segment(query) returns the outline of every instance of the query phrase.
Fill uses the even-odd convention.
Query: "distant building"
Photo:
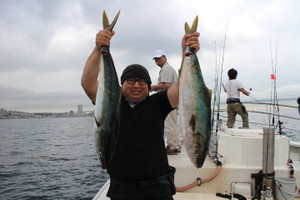
[[[5,109],[1,108],[0,111],[0,116],[3,116],[7,114],[7,111]]]
[[[69,115],[71,117],[73,117],[75,114],[73,110],[70,110]]]

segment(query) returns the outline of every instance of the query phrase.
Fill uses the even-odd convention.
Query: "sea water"
[[[92,117],[76,117],[72,118],[49,118],[27,119],[4,119],[0,120],[0,200],[40,200],[47,199],[60,200],[58,199],[67,200],[92,199],[108,178],[107,173],[101,169],[96,153],[93,131]]]
[[[81,200],[85,199],[90,200],[94,197],[103,184],[107,181],[108,177],[107,173],[101,169],[96,153],[93,131],[92,117],[75,117],[73,118],[48,118],[26,119],[4,119],[0,120],[0,200],[61,200]],[[250,127],[255,128],[265,127],[269,122],[270,115],[253,113],[250,110],[259,110],[251,105],[246,105],[249,115]],[[299,121],[281,117],[281,120],[288,129],[283,129],[284,134],[296,141],[300,141],[300,125]],[[283,115],[292,116],[299,119],[299,115],[297,109],[285,108],[279,112]],[[237,116],[236,128],[242,124],[239,116]],[[221,113],[225,120],[226,112]],[[265,105],[260,110],[266,111]]]

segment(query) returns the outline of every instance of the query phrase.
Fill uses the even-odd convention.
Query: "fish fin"
[[[210,100],[211,102],[212,96],[212,90],[207,88]]]
[[[118,19],[120,13],[120,9],[114,18],[111,24],[109,24],[109,21],[107,15],[105,11],[103,11],[103,29],[108,29],[106,30],[112,31]]]
[[[97,127],[99,127],[101,123],[97,120],[96,116],[94,116],[95,124],[96,122]]]
[[[187,24],[189,23],[185,23],[185,33],[187,34],[191,34],[197,31],[198,21],[198,14],[195,18],[191,27]]]
[[[105,29],[109,29],[107,30],[112,31],[118,19],[120,13],[120,9],[114,18],[111,24],[109,24],[109,26]]]
[[[195,132],[196,120],[195,116],[193,114],[190,119],[189,124],[193,132]]]
[[[103,11],[103,29],[107,29],[109,25],[109,21],[107,15],[105,11]]]
[[[191,29],[189,25],[186,23],[185,24],[185,32],[186,34],[190,34],[191,33]]]
[[[185,25],[185,34],[191,34],[197,31],[198,19],[198,15],[197,15],[194,20],[192,26],[190,27],[186,21]],[[193,49],[188,46],[185,56],[188,56],[189,57],[194,55],[195,54],[194,49]]]
[[[191,32],[191,34],[197,31],[198,19],[198,15],[197,15],[194,20],[190,30]]]

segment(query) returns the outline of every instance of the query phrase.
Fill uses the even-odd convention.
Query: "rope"
[[[181,192],[192,188],[198,185],[199,186],[201,186],[201,184],[206,183],[212,180],[218,176],[221,171],[222,167],[220,164],[219,166],[217,166],[215,173],[211,176],[203,180],[201,178],[197,178],[197,180],[191,184],[188,185],[183,187],[177,187],[176,190],[177,192]]]

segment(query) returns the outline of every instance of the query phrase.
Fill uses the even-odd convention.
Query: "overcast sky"
[[[300,1],[292,0],[225,0],[123,0],[26,0],[0,0],[0,108],[10,110],[54,112],[77,110],[77,105],[82,104],[84,110],[91,110],[93,107],[84,92],[80,84],[81,76],[86,60],[93,48],[96,33],[102,29],[102,13],[104,9],[111,21],[119,9],[121,10],[120,16],[115,28],[116,33],[112,40],[111,51],[119,77],[127,65],[134,63],[142,64],[149,70],[153,83],[157,82],[159,69],[152,60],[153,52],[157,49],[165,50],[169,62],[177,71],[180,67],[181,55],[180,43],[184,32],[184,22],[191,24],[197,14],[199,18],[198,30],[201,49],[198,53],[201,69],[208,87],[214,89],[216,65],[222,60],[221,53],[227,25],[228,24],[225,47],[222,79],[225,85],[227,78],[227,70],[233,67],[239,71],[238,77],[243,83],[246,90],[252,88],[251,96],[257,99],[270,97],[272,85],[270,75],[276,69],[276,85],[279,98],[297,98],[300,94],[300,74],[299,70],[300,56],[300,11]],[[252,100],[248,96],[242,100]]]

